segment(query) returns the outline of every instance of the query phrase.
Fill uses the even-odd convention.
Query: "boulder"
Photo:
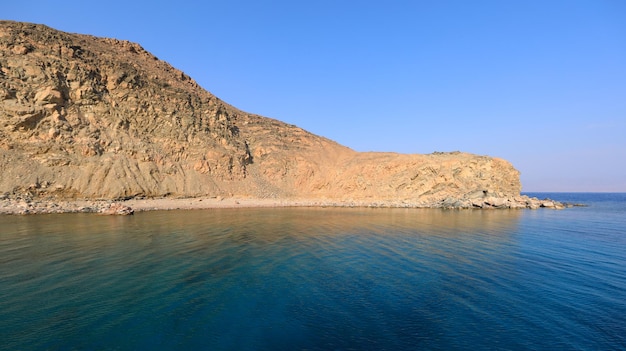
[[[106,215],[133,215],[134,211],[131,207],[124,205],[120,203],[113,203],[107,208],[102,209],[100,213]]]

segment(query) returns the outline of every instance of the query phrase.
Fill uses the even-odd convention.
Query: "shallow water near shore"
[[[337,350],[564,349],[597,350],[626,349],[626,194],[527,194],[589,205],[561,210],[448,210],[426,209],[275,208],[223,209],[142,212],[128,218],[79,214],[0,217],[0,349],[14,350],[177,349],[236,350]]]

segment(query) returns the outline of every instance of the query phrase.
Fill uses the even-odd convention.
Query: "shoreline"
[[[563,203],[547,199],[542,200],[523,195],[512,197],[499,197],[463,198],[459,199],[451,198],[429,203],[425,202],[400,200],[394,201],[385,200],[375,201],[353,200],[310,199],[302,198],[276,199],[239,197],[226,197],[158,198],[134,198],[126,200],[62,200],[14,197],[10,198],[6,196],[0,199],[0,215],[20,215],[66,213],[90,213],[108,215],[129,215],[135,212],[154,211],[215,209],[232,208],[271,208],[294,207],[330,207],[343,208],[347,207],[374,208],[421,208],[444,209],[477,209],[481,210],[502,209],[536,209],[540,208],[559,209],[585,205]]]

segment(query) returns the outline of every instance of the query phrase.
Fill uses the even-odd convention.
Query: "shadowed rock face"
[[[0,21],[0,194],[27,194],[38,197],[103,199],[168,196],[178,197],[235,195],[268,198],[300,198],[372,201],[403,201],[427,203],[488,193],[497,197],[518,196],[521,189],[518,172],[505,160],[456,152],[415,155],[388,153],[358,153],[332,141],[279,121],[243,112],[223,102],[196,84],[190,77],[144,50],[141,46],[126,41],[60,32],[42,25]]]

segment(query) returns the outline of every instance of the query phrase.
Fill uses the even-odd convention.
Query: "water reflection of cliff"
[[[285,233],[302,236],[313,235],[338,235],[369,231],[391,234],[395,232],[414,232],[423,235],[461,235],[465,233],[484,232],[495,233],[512,229],[516,226],[522,211],[516,210],[495,210],[491,211],[475,210],[404,209],[320,208],[278,208],[276,209],[229,209],[202,211],[149,213],[141,214],[137,217],[147,216],[152,221],[156,219],[161,222],[161,230],[189,227],[202,227],[243,232],[253,232],[268,240]]]
[[[95,257],[103,258],[110,264],[120,267],[159,257],[163,263],[175,258],[175,265],[187,258],[203,258],[221,268],[237,266],[234,261],[255,257],[261,259],[287,258],[297,255],[311,255],[324,256],[337,253],[336,250],[353,250],[345,259],[363,260],[371,248],[411,260],[411,255],[421,255],[425,252],[438,255],[463,257],[470,250],[500,252],[511,248],[511,233],[515,232],[521,210],[468,211],[421,209],[266,208],[262,209],[231,209],[184,211],[163,211],[140,213],[133,217],[117,217],[74,214],[26,217],[1,216],[0,254],[6,267],[25,259],[35,275],[43,274],[42,266],[51,267],[57,264],[92,264]]]

